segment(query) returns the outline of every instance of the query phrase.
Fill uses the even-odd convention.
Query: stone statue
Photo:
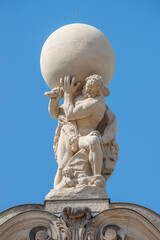
[[[104,97],[109,95],[109,90],[104,86],[104,82],[101,76],[94,74],[86,78],[84,87],[80,82],[77,82],[75,77],[67,76],[60,79],[60,87],[53,88],[50,92],[45,93],[46,97],[50,97],[49,108],[49,113],[54,119],[58,119],[58,125],[54,141],[54,150],[58,165],[58,168],[54,183],[54,189],[47,195],[47,199],[53,198],[59,191],[63,196],[63,191],[65,188],[65,197],[67,194],[79,193],[79,197],[85,197],[89,192],[89,196],[96,196],[106,197],[105,187],[105,183],[113,171],[118,158],[118,153],[119,149],[115,137],[117,130],[117,123],[115,115],[112,113],[106,105]],[[62,106],[59,106],[59,101],[63,96],[64,102]]]
[[[45,93],[46,97],[50,98],[49,107],[49,112],[52,118],[58,119],[58,125],[55,136],[54,143],[54,150],[56,159],[58,164],[58,168],[54,183],[54,187],[46,197],[45,200],[76,198],[84,199],[93,198],[107,198],[105,186],[106,180],[111,176],[118,158],[118,153],[119,149],[115,137],[117,130],[117,121],[115,116],[105,104],[105,98],[111,93],[107,87],[113,76],[115,67],[115,55],[111,44],[107,37],[99,30],[87,24],[70,24],[60,28],[51,34],[43,45],[40,61],[42,75],[46,83],[53,90]],[[63,98],[63,104],[59,107],[59,101]]]

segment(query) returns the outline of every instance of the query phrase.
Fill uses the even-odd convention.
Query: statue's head
[[[104,81],[102,77],[98,75],[95,74],[90,76],[85,79],[86,84],[84,86],[82,91],[85,98],[91,98],[89,97],[93,98],[101,94],[102,92],[103,94],[103,90],[107,88],[104,87]],[[107,90],[109,91],[108,88]],[[107,95],[109,95],[108,93]]]
[[[63,170],[62,175],[66,177],[72,178],[74,174],[73,169],[69,167],[65,167]]]

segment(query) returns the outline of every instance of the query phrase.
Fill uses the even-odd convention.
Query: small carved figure
[[[61,182],[59,183],[58,187],[60,188],[71,187],[75,186],[75,185],[77,182],[73,180],[74,175],[73,174],[73,169],[68,167],[65,167],[63,170],[62,174],[63,178]],[[55,188],[56,190],[56,185]]]

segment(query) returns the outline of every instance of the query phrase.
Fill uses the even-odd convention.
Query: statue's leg
[[[69,143],[69,137],[65,132],[61,131],[61,134],[59,139],[57,153],[57,157],[58,167],[54,182],[54,187],[59,184],[62,180],[63,175],[62,174],[64,168],[67,164],[69,160],[72,156],[73,154],[70,148]]]
[[[54,189],[56,185],[57,186],[62,180],[62,172],[63,168],[62,170],[60,167],[58,167],[56,175],[54,181]]]
[[[81,137],[79,139],[79,147],[80,149],[84,148],[88,150],[89,152],[89,162],[90,162],[93,174],[94,175],[101,175],[102,170],[103,156],[103,155],[100,142],[100,138],[97,136],[87,135],[89,136]]]

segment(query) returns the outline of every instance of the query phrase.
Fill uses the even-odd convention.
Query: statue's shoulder
[[[77,105],[83,102],[84,100],[84,99],[83,95],[79,95],[75,97],[74,100],[74,104]]]
[[[84,98],[83,95],[81,96],[79,96],[75,98],[74,102],[75,106],[80,105],[78,104],[85,105],[89,105],[89,106],[94,104],[98,104],[99,102],[100,101],[96,98]]]

